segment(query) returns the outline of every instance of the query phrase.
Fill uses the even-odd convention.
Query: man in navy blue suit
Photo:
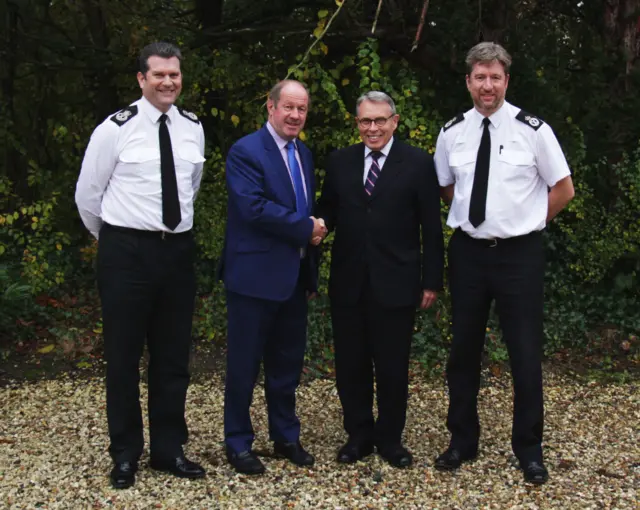
[[[252,474],[264,473],[264,466],[252,450],[254,435],[249,412],[260,363],[264,361],[265,389],[268,410],[269,432],[276,454],[287,458],[296,465],[311,466],[315,458],[303,449],[299,439],[300,424],[295,411],[295,393],[300,379],[306,342],[307,300],[317,289],[317,259],[316,246],[327,233],[324,223],[313,216],[315,189],[313,160],[310,150],[297,138],[305,124],[309,101],[308,90],[300,83],[290,79],[277,83],[270,92],[267,104],[268,122],[260,130],[242,138],[231,147],[226,163],[226,176],[229,199],[226,236],[221,268],[221,275],[226,287],[228,314],[228,343],[224,414],[226,458],[239,473]]]

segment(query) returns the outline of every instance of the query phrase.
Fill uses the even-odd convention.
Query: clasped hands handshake
[[[310,243],[314,246],[318,246],[322,241],[328,234],[328,230],[323,219],[321,218],[316,218],[312,216],[311,218],[314,223],[313,231],[311,237]]]

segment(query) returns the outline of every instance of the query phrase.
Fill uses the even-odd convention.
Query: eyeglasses
[[[365,118],[357,119],[358,125],[362,128],[369,128],[373,122],[377,127],[383,127],[387,122],[390,119],[396,115],[393,114],[388,117],[380,117],[373,119]]]

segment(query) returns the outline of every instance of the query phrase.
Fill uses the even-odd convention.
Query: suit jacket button
[[[369,207],[367,207],[367,213],[371,213],[371,208]]]

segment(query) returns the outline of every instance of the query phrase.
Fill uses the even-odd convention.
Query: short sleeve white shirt
[[[86,227],[97,239],[103,221],[113,225],[143,230],[164,231],[177,233],[191,230],[193,223],[193,203],[201,182],[204,159],[204,131],[196,117],[173,106],[167,111],[167,125],[171,139],[182,221],[174,230],[167,229],[162,220],[162,195],[160,165],[159,120],[162,113],[143,97],[130,105],[138,107],[135,115],[119,115],[120,124],[113,120],[114,116],[110,116],[94,130],[84,156],[75,196],[80,215]]]
[[[438,138],[434,158],[439,184],[443,187],[454,184],[454,195],[447,222],[451,228],[460,228],[473,237],[482,239],[507,238],[526,234],[545,228],[548,205],[548,189],[571,173],[560,146],[550,126],[535,117],[530,117],[524,122],[516,118],[521,110],[505,101],[501,108],[489,117],[490,122],[489,129],[491,140],[490,164],[485,221],[475,229],[469,220],[469,209],[477,154],[483,130],[483,115],[474,108],[464,113],[464,119],[442,129]]]

